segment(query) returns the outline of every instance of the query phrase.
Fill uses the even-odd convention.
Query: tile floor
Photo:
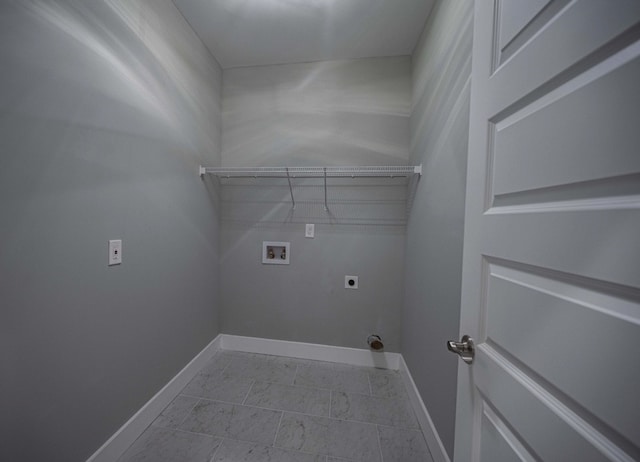
[[[122,456],[120,462],[144,461],[245,462],[341,462],[356,461],[379,462],[433,462],[398,372],[324,362],[236,352],[226,350],[217,352],[213,358]]]

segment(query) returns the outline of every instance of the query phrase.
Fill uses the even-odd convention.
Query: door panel
[[[496,52],[497,66],[503,63],[514,54],[543,27],[547,24],[548,20],[560,9],[566,6],[569,0],[500,0],[497,4],[499,22],[496,31],[499,36],[498,48]]]
[[[500,34],[500,40],[499,44],[502,51],[512,42],[541,11],[542,9],[550,3],[550,0],[510,0],[499,2],[500,20],[499,26]]]
[[[636,405],[640,371],[640,361],[631,350],[640,331],[640,58],[640,1],[558,1],[529,3],[477,0],[475,10],[473,64],[460,335],[467,334],[475,339],[476,357],[472,364],[459,363],[455,461],[555,460],[640,460],[640,406]]]
[[[551,393],[545,386],[528,375],[486,343],[478,347],[474,368],[477,373],[475,380],[480,393],[477,398],[481,407],[490,407],[508,424],[522,446],[529,448],[530,452],[536,459],[550,462],[583,461],[591,462],[617,460],[630,462],[634,460],[623,451],[585,418],[569,409],[563,401]],[[480,459],[476,456],[473,460],[482,460],[488,462],[502,462],[498,459]]]
[[[481,428],[481,460],[504,461],[518,461],[523,460],[532,462],[536,460],[511,431],[508,425],[485,403],[483,410]]]
[[[640,434],[637,427],[638,413],[625,398],[633,396],[637,388],[637,373],[629,364],[635,360],[624,352],[620,340],[640,338],[640,304],[594,288],[577,285],[571,281],[560,280],[491,263],[487,298],[486,341],[497,349],[508,352],[513,361],[526,368],[575,402],[568,405],[573,408],[579,407],[597,417],[636,445],[640,445]],[[607,383],[607,392],[603,393],[601,377],[616,378]]]
[[[575,277],[587,284],[612,283],[612,290],[619,290],[631,297],[637,297],[640,285],[638,239],[640,224],[638,220],[639,197],[625,198],[628,202],[614,202],[613,209],[607,209],[606,201],[585,204],[585,209],[574,209],[575,204],[570,204],[565,208],[552,203],[547,209],[542,206],[505,213],[487,213],[481,236],[486,242],[483,255],[566,273],[566,277]]]
[[[569,82],[495,125],[493,164],[493,195],[499,195],[578,183],[625,175],[640,171],[640,156],[638,152],[640,144],[640,94],[638,90],[638,77],[640,73],[640,43],[618,54],[589,72]]]
[[[500,27],[493,21],[497,7],[496,2],[486,0],[479,2],[492,23],[486,34],[487,47],[483,47],[479,55],[474,54],[474,63],[479,58],[485,60],[487,67],[487,89],[492,97],[487,101],[489,111],[495,115],[501,111],[510,110],[526,97],[536,97],[537,92],[543,93],[597,63],[605,57],[637,40],[640,17],[640,3],[636,0],[574,0],[568,3],[555,0],[548,6],[554,14],[544,18],[543,22],[539,23],[529,38],[516,50],[512,50],[509,60],[500,59],[499,41]],[[564,5],[558,12],[552,5]]]

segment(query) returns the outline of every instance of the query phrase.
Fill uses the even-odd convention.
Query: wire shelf
[[[233,167],[229,168],[221,167],[205,167],[201,166],[199,170],[200,175],[211,174],[223,178],[314,178],[325,177],[329,178],[342,177],[389,177],[393,178],[398,177],[409,177],[415,175],[421,175],[422,171],[421,166],[353,166],[331,167]]]
[[[296,205],[291,180],[302,178],[322,178],[324,182],[324,208],[328,211],[327,194],[327,178],[402,178],[417,179],[411,183],[415,184],[422,174],[422,165],[416,166],[399,166],[337,166],[313,167],[199,167],[199,175],[211,174],[221,178],[278,178],[287,179],[293,209]],[[409,208],[411,200],[409,200]]]

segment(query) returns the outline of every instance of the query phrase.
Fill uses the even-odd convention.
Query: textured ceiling
[[[411,54],[415,46],[433,4],[433,0],[173,0],[186,19],[214,55],[223,68],[275,64]]]

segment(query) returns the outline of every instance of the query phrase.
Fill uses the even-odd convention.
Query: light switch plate
[[[306,224],[305,227],[305,237],[308,238],[314,238],[315,230],[315,225],[313,224]]]
[[[109,249],[108,264],[109,266],[121,264],[122,262],[122,240],[109,240]]]

